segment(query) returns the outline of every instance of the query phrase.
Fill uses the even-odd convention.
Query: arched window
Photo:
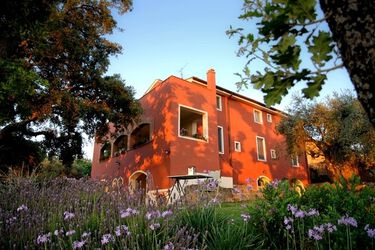
[[[269,178],[265,176],[260,176],[257,181],[257,183],[258,189],[262,189],[264,188],[271,182]]]
[[[136,148],[150,141],[151,137],[151,133],[150,124],[146,123],[144,123],[140,125],[135,129],[133,131],[131,134],[130,141],[130,147],[128,148],[132,149]]]
[[[99,157],[100,161],[102,161],[108,159],[111,155],[111,144],[109,142],[105,142],[100,151],[100,159]]]
[[[113,152],[114,150],[114,156],[117,156],[125,152],[126,152],[128,143],[128,136],[126,135],[120,135],[115,141],[113,147],[114,147]]]

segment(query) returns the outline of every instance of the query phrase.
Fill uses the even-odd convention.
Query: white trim
[[[298,155],[293,156],[290,158],[292,158],[291,161],[292,167],[299,167],[300,166],[299,162],[299,158]],[[297,164],[294,164],[293,158],[295,157],[296,161]]]
[[[224,154],[225,151],[224,146],[224,130],[222,126],[218,126],[218,129],[220,129],[221,139],[219,142],[219,136],[218,139],[218,143],[221,145],[222,151],[220,151],[220,147],[218,148],[219,152],[219,154]]]
[[[220,95],[216,95],[216,108],[218,111],[222,111],[222,97]]]
[[[234,141],[234,150],[237,152],[241,152],[241,143],[238,141]]]
[[[258,161],[262,161],[266,162],[267,161],[266,148],[265,138],[264,137],[256,136],[256,145],[257,155],[257,159]],[[263,149],[264,155],[264,159],[259,159],[258,144],[258,138],[261,139],[262,139]]]
[[[263,118],[262,111],[254,108],[253,110],[254,122],[259,124],[263,124]],[[259,113],[259,115],[260,121],[257,121],[256,114],[258,111]]]
[[[201,110],[188,106],[180,104],[178,106],[178,127],[177,136],[181,138],[197,141],[204,142],[208,143],[209,139],[208,126],[208,112]],[[199,139],[192,137],[188,136],[184,136],[180,135],[181,128],[180,125],[180,119],[181,107],[195,111],[202,114],[202,120],[203,132],[203,136],[207,139],[205,140]]]
[[[277,159],[277,157],[276,150],[274,149],[270,149],[271,160],[272,159]]]
[[[267,114],[267,122],[272,123],[272,115],[268,113]]]

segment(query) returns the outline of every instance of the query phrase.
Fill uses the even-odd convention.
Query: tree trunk
[[[320,4],[333,36],[334,40],[337,44],[342,57],[343,62],[349,74],[358,95],[359,100],[367,113],[372,124],[375,126],[375,46],[375,0],[320,0]]]

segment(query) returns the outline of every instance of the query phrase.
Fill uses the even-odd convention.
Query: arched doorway
[[[257,180],[257,181],[258,190],[260,190],[266,187],[271,181],[268,177],[264,176],[260,176]]]
[[[143,172],[145,171],[135,171],[129,178],[129,182],[130,188],[133,192],[138,191],[136,192],[141,192],[144,194],[146,194],[147,184],[147,173]]]

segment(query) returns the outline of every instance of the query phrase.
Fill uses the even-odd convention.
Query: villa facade
[[[214,173],[223,187],[232,187],[236,185],[250,184],[256,190],[266,182],[278,179],[291,179],[298,180],[305,185],[309,182],[306,154],[291,156],[287,154],[283,135],[276,134],[276,125],[285,114],[276,109],[267,107],[261,103],[223,88],[216,85],[215,70],[209,69],[206,81],[195,77],[184,79],[172,75],[164,81],[156,80],[140,100],[142,106],[144,110],[141,122],[122,135],[104,144],[95,144],[94,148],[92,168],[92,177],[98,179],[116,179],[136,187],[142,187],[151,190],[165,190],[170,188],[174,182],[168,176],[186,175],[189,169],[201,173]]]

